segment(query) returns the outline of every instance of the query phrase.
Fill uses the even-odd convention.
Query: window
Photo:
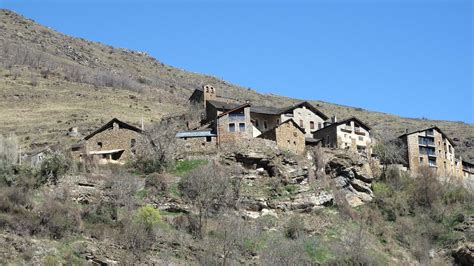
[[[424,162],[424,158],[422,157],[418,158],[420,159],[420,164],[423,164]]]
[[[245,132],[245,123],[239,123],[239,131],[241,132]]]
[[[315,125],[314,121],[310,121],[310,129],[315,129]]]
[[[445,160],[444,163],[444,168],[447,169],[447,164]]]
[[[321,129],[322,127],[322,123],[320,122],[318,122],[318,129]]]
[[[433,129],[429,129],[426,131],[426,135],[431,136],[433,136],[434,132]]]
[[[135,155],[136,153],[136,148],[135,150],[136,143],[136,139],[131,139],[130,143],[131,153]]]
[[[208,136],[206,138],[206,142],[211,142],[212,141],[212,137]]]
[[[359,137],[359,141],[363,141],[364,140],[363,136],[359,136],[358,139]]]
[[[351,127],[351,122],[349,121],[350,122],[346,122],[346,126]]]
[[[99,148],[102,148],[103,146],[102,142],[98,142],[97,145]]]
[[[236,128],[235,127],[235,123],[229,123],[229,132],[235,132]]]
[[[294,145],[297,145],[297,143],[298,142],[294,141]]]
[[[301,120],[299,122],[300,127],[304,128],[304,122],[305,121]]]
[[[436,167],[436,159],[429,159],[429,166]]]

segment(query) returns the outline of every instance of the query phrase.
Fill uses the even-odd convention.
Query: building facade
[[[330,124],[325,124],[327,126],[312,132],[314,139],[319,139],[322,146],[335,148],[352,150],[353,151],[366,156],[371,156],[371,151],[372,139],[370,133],[371,128],[360,120],[354,117],[337,122],[336,120]]]
[[[233,142],[237,141],[241,139],[248,139],[253,138],[253,130],[250,117],[250,104],[247,103],[225,112],[220,113],[215,119],[214,122],[216,130],[217,138],[217,144],[228,142]]]
[[[436,173],[441,176],[462,176],[462,161],[456,158],[454,144],[452,140],[437,127],[429,128],[405,134],[399,137],[406,146],[405,159],[410,170],[416,172],[422,166],[428,166],[436,170]]]
[[[137,154],[151,148],[153,144],[140,128],[138,128],[114,118],[110,121],[92,133],[87,136],[81,141],[81,145],[73,145],[71,148],[71,152],[76,159],[83,160],[85,156],[101,164],[110,163],[118,163],[122,164],[131,159],[135,158]]]
[[[292,120],[290,119],[267,131],[259,136],[259,138],[269,139],[276,142],[277,146],[284,150],[288,150],[296,154],[300,155],[304,153],[305,149],[305,132],[303,128],[302,128]]]

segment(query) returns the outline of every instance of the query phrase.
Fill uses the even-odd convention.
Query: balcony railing
[[[419,146],[420,145],[435,146],[435,142],[430,140],[425,139],[421,140],[420,138],[419,142]]]

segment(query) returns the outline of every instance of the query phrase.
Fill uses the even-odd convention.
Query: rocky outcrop
[[[470,242],[471,243],[465,243],[453,250],[452,254],[451,254],[454,259],[456,264],[459,265],[474,265],[474,243]]]
[[[241,143],[239,148],[233,147],[225,152],[222,157],[230,164],[239,163],[245,168],[244,177],[248,181],[250,186],[259,179],[272,178],[278,178],[283,186],[292,186],[291,191],[275,192],[275,195],[270,195],[266,198],[259,197],[258,199],[248,196],[241,201],[241,209],[246,211],[249,217],[259,217],[264,209],[273,209],[284,212],[288,211],[307,212],[334,204],[334,195],[328,188],[318,187],[318,179],[310,185],[309,176],[315,170],[313,157],[301,157],[280,151],[273,142],[258,139],[245,143]],[[369,164],[361,157],[348,151],[325,149],[326,162],[324,171],[337,188],[345,194],[347,200],[351,206],[357,206],[372,200],[373,196],[371,184],[373,177]]]
[[[346,194],[346,199],[350,205],[354,207],[363,204],[372,200],[374,195],[372,190],[371,183],[374,178],[368,162],[358,156],[347,151],[335,150],[328,150],[329,157],[325,169],[326,174],[331,177],[337,188],[341,189]]]

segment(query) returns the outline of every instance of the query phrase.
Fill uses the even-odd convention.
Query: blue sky
[[[214,75],[236,84],[253,88],[260,92],[273,93],[303,99],[319,100],[411,117],[426,117],[430,119],[451,120],[474,123],[473,93],[473,6],[470,0],[354,0],[274,1],[260,0],[226,1],[222,0],[194,1],[177,0],[173,1],[76,1],[26,0],[20,1],[0,0],[0,7],[11,9],[40,23],[67,34],[112,45],[146,52],[167,64],[191,71]]]

